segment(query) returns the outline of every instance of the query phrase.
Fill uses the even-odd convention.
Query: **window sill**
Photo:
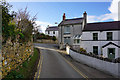
[[[67,34],[71,34],[69,33],[63,33],[66,35]]]

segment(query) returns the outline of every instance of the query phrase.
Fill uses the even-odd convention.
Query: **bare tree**
[[[36,18],[36,15],[32,17],[31,18],[29,13],[31,13],[27,11],[27,6],[24,10],[22,9],[18,10],[15,20],[14,20],[17,25],[18,30],[23,34],[23,36],[21,35],[20,37],[22,42],[25,42],[31,40],[32,35],[34,26],[35,24],[36,26],[35,22]]]

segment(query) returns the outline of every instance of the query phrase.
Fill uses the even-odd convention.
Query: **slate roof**
[[[89,23],[84,27],[83,31],[101,31],[114,30],[120,30],[120,21],[114,21],[110,22],[103,22],[93,23]]]
[[[64,25],[75,24],[79,24],[83,22],[83,18],[75,18],[71,19],[66,19],[59,24],[60,27],[60,25]]]
[[[59,28],[56,26],[52,26],[50,27],[49,27],[45,30],[48,31],[58,31]]]

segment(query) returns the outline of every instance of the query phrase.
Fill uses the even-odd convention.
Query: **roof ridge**
[[[86,24],[94,24],[105,23],[109,23],[120,22],[120,21],[110,21],[108,22],[100,22],[88,23]]]
[[[50,26],[47,28],[57,27],[59,26]]]
[[[72,20],[83,19],[83,17],[79,18],[75,18],[69,19],[65,19],[65,21],[68,20]]]

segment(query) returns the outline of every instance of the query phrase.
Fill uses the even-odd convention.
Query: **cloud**
[[[45,33],[45,31],[48,25],[50,26],[54,25],[48,22],[39,21],[35,21],[37,25],[38,27],[39,25],[38,29],[40,33],[41,32]]]
[[[113,0],[111,3],[110,7],[107,9],[111,12],[109,13],[107,13],[99,16],[89,15],[88,16],[87,21],[88,19],[88,23],[95,22],[101,22],[106,21],[111,19],[115,21],[118,21],[118,3],[120,0]]]
[[[110,14],[103,14],[105,15],[96,16],[92,15],[88,15],[87,21],[89,22],[87,23],[97,22],[101,22],[106,21],[110,19],[113,19],[114,21],[113,17],[114,19],[114,16]]]
[[[106,21],[111,19],[115,21],[119,20],[118,19],[118,3],[120,0],[113,0],[111,3],[111,4],[108,9],[110,12],[111,13],[107,13],[99,16],[92,15],[88,15],[87,21],[88,23],[97,22],[101,22]],[[46,27],[49,25],[50,26],[54,25],[48,22],[38,21],[36,21],[37,26],[41,26],[39,27],[38,28],[41,33],[41,30],[44,34],[46,29]],[[78,17],[73,17],[76,18]]]
[[[118,20],[118,3],[120,0],[113,0],[110,7],[108,8],[111,13],[112,17],[114,20]]]
[[[88,17],[87,20],[88,23],[97,22],[98,22],[97,17],[98,16],[91,15],[86,16]]]
[[[110,7],[109,8],[110,13],[111,11],[111,15],[112,15],[114,20],[118,20],[118,3],[120,0],[113,0]]]

